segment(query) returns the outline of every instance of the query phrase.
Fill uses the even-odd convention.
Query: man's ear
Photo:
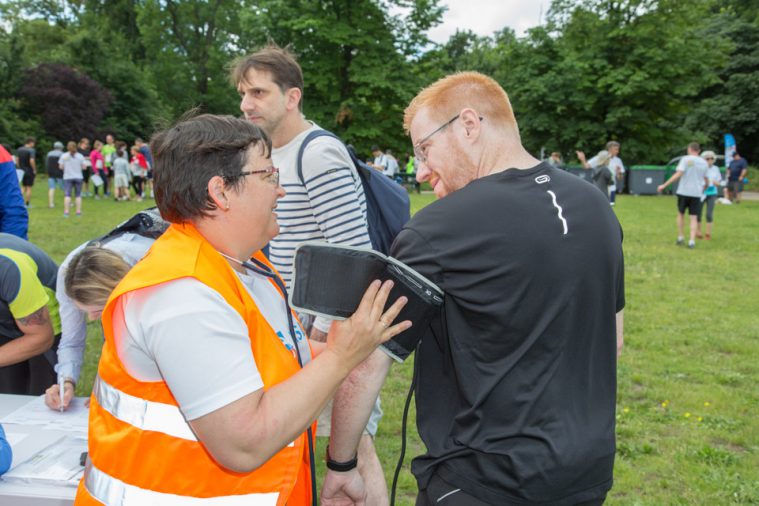
[[[217,175],[212,177],[208,182],[207,187],[208,194],[218,209],[224,210],[229,209],[229,202],[225,193],[226,187],[223,178]]]
[[[299,108],[299,105],[302,98],[302,91],[298,88],[293,87],[287,90],[285,94],[286,98],[286,106],[287,110],[295,110]]]
[[[481,120],[479,114],[474,109],[466,108],[460,112],[460,119],[465,129],[467,138],[475,139],[480,136],[481,128]]]

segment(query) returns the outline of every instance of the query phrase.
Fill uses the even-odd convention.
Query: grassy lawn
[[[759,295],[759,261],[759,201],[730,206],[717,205],[713,241],[700,241],[694,251],[675,246],[675,197],[620,196],[616,211],[625,231],[626,279],[626,346],[620,361],[617,418],[618,451],[615,472],[615,484],[607,504],[632,505],[666,505],[759,504],[759,364],[759,312],[755,310]],[[63,219],[60,202],[56,209],[47,209],[44,179],[36,185],[31,212],[30,239],[51,254],[59,263],[74,246],[103,233],[147,204],[85,200],[83,217]],[[375,444],[390,484],[399,453],[402,411],[413,365],[409,362],[394,368],[382,394],[385,415]],[[407,468],[411,457],[423,451],[414,428],[412,408],[407,459],[399,481],[398,504],[413,504],[417,485]],[[77,394],[88,395],[97,364],[100,342],[99,323],[90,323],[87,360]],[[411,195],[414,211],[433,201],[432,194]],[[316,453],[323,456],[323,441]]]

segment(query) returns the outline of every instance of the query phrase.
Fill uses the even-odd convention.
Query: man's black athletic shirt
[[[433,472],[469,494],[494,505],[548,504],[567,505],[604,497],[611,486],[615,449],[616,329],[615,314],[624,308],[624,275],[621,228],[604,195],[583,179],[543,163],[529,170],[512,169],[481,178],[418,212],[396,239],[391,254],[437,284],[447,293],[441,319],[432,324],[418,351],[417,426],[428,452],[413,461],[412,470],[423,489]]]

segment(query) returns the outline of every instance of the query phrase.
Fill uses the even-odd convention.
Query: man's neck
[[[289,116],[280,124],[280,128],[275,132],[271,132],[272,148],[279,148],[286,145],[298,135],[311,127],[311,123],[305,119],[299,111]]]
[[[482,177],[509,169],[514,168],[521,170],[531,169],[541,162],[531,155],[518,143],[502,142],[494,146],[482,155],[479,165],[478,172],[478,177]]]

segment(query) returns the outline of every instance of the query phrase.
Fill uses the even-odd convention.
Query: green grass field
[[[759,272],[759,201],[730,206],[717,205],[713,240],[699,242],[695,251],[675,246],[675,198],[621,196],[615,209],[625,231],[626,281],[626,345],[619,364],[617,423],[618,446],[614,487],[606,504],[633,505],[692,505],[759,504],[759,335],[758,288]],[[60,201],[55,209],[47,209],[45,179],[37,183],[30,216],[30,239],[48,252],[59,263],[74,246],[103,233],[147,204],[85,200],[83,217],[63,219]],[[401,415],[413,365],[409,362],[394,368],[381,396],[385,414],[376,443],[390,485],[400,448]],[[398,504],[413,504],[416,488],[408,466],[411,457],[423,451],[414,428],[412,409],[406,462],[399,481]],[[90,323],[86,364],[77,394],[87,395],[95,372],[101,339],[98,323]],[[433,201],[432,194],[412,195],[414,211]],[[323,441],[316,453],[323,456]]]

